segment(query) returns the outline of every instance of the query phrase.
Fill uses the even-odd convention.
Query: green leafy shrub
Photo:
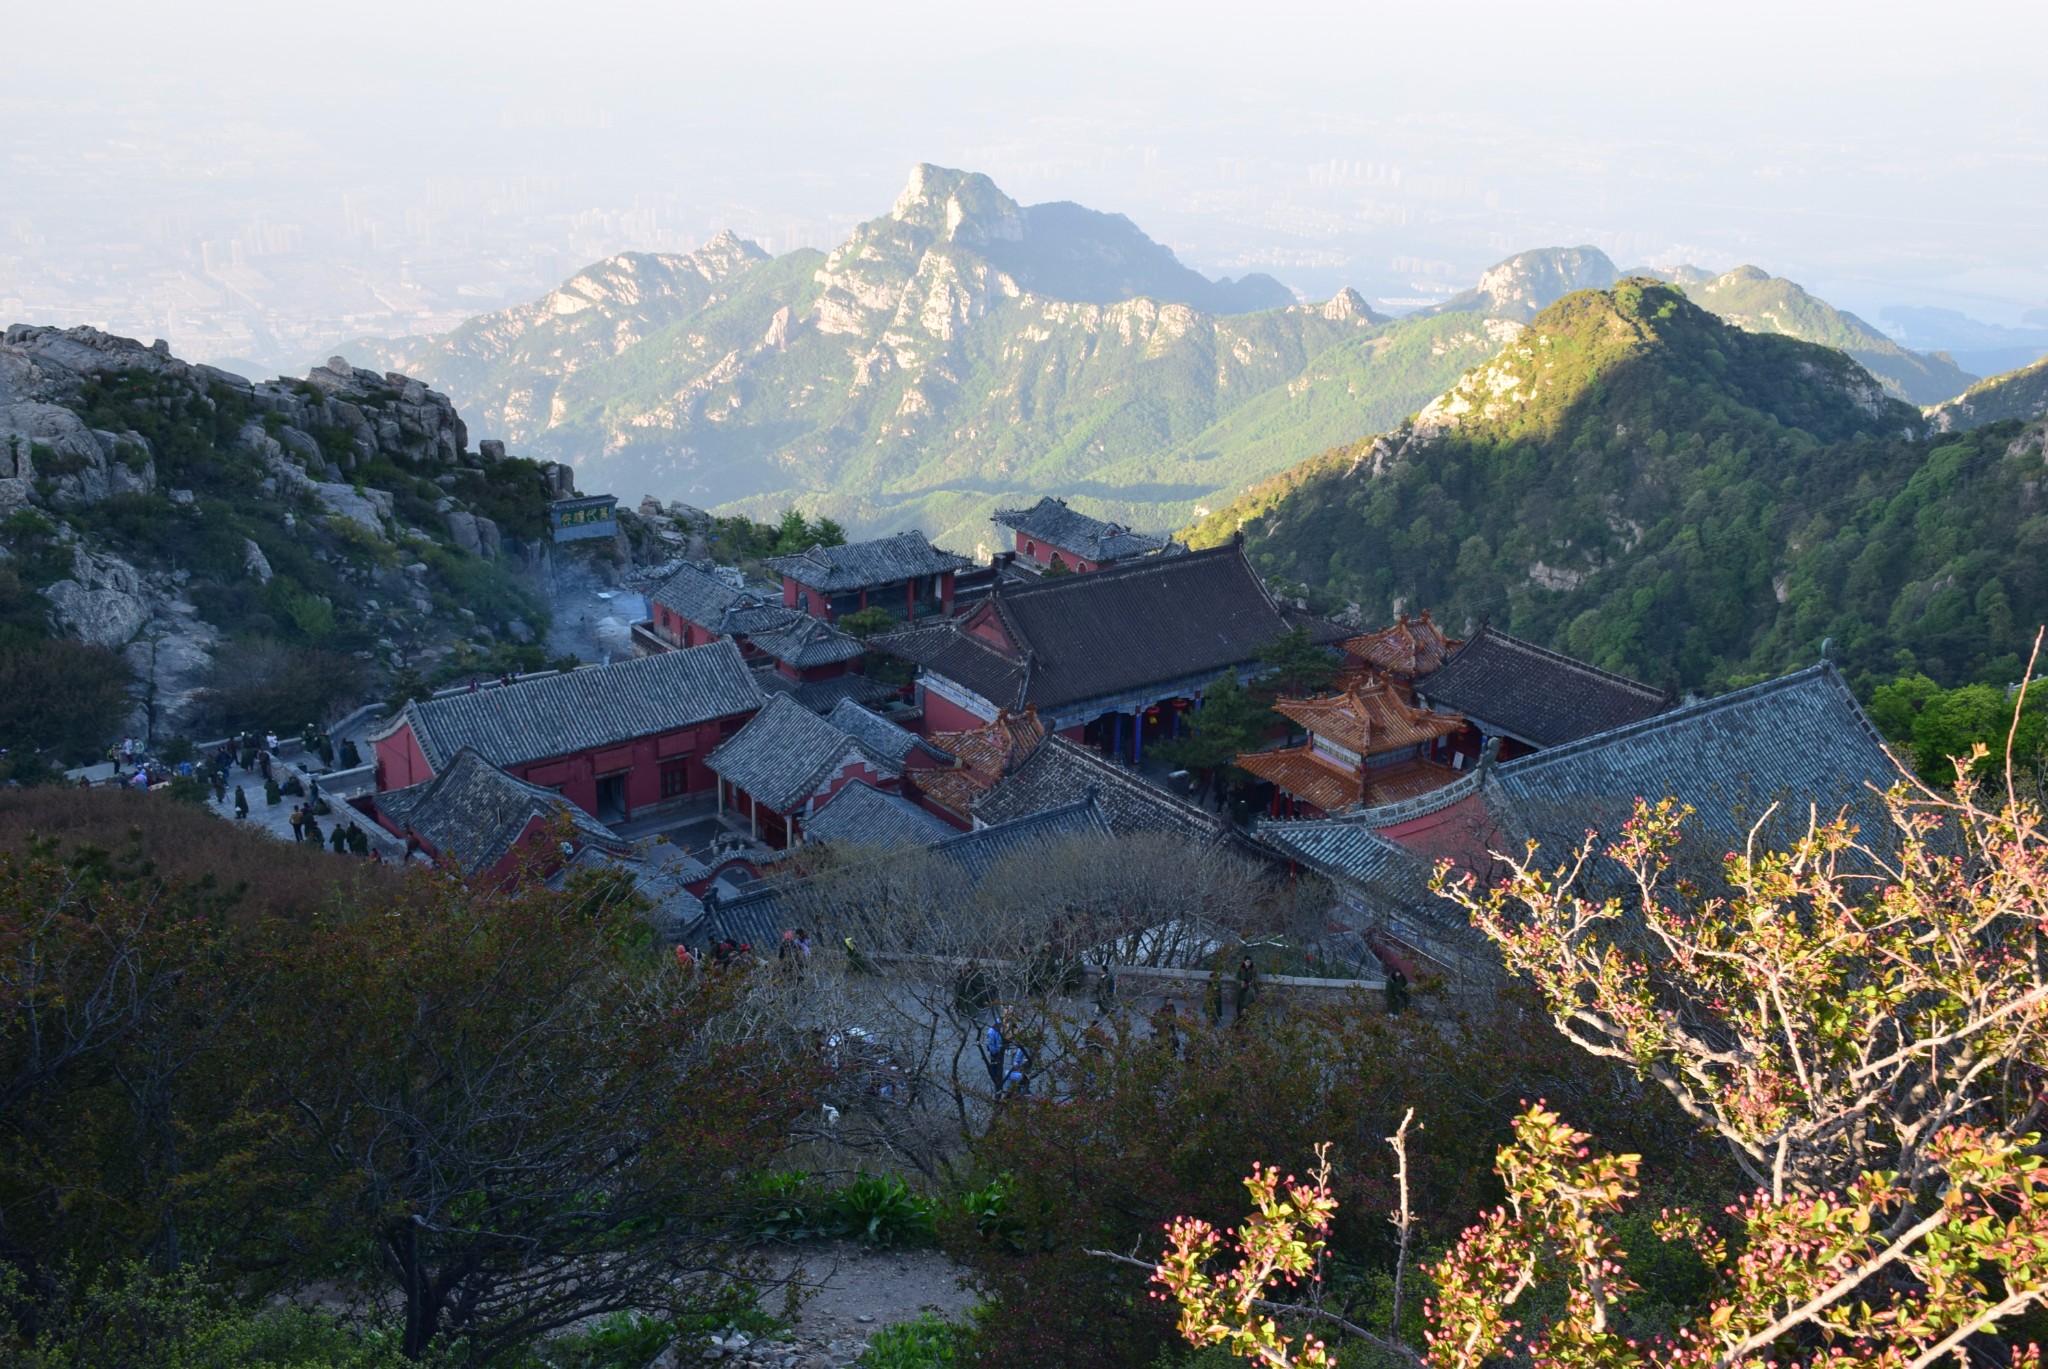
[[[584,1330],[556,1337],[538,1348],[533,1359],[548,1369],[639,1369],[660,1354],[677,1335],[676,1322],[633,1312],[619,1312],[603,1318]]]
[[[227,1299],[222,1287],[191,1268],[175,1275],[158,1275],[138,1265],[123,1269],[45,1314],[35,1336],[22,1340],[0,1329],[0,1359],[20,1369],[277,1369],[407,1369],[452,1363],[448,1354],[434,1353],[421,1360],[407,1360],[400,1352],[397,1338],[377,1328],[353,1326],[327,1314],[294,1307],[247,1309]]]
[[[757,1239],[795,1241],[825,1237],[839,1234],[830,1198],[809,1174],[791,1171],[758,1175],[751,1184],[753,1200],[748,1220],[750,1234]]]
[[[977,1186],[961,1191],[953,1201],[953,1208],[983,1242],[1022,1253],[1025,1246],[1023,1225],[1011,1211],[1010,1192],[1013,1180],[1007,1175],[998,1175]]]
[[[861,1174],[831,1196],[831,1209],[838,1233],[878,1247],[930,1244],[935,1238],[935,1204],[911,1190],[901,1177]]]
[[[972,1327],[951,1321],[935,1313],[928,1313],[915,1320],[884,1328],[871,1339],[867,1349],[856,1362],[865,1369],[932,1369],[966,1363],[972,1339]]]
[[[756,1239],[792,1241],[846,1238],[881,1247],[930,1244],[935,1240],[938,1203],[914,1192],[900,1176],[860,1174],[836,1190],[825,1187],[814,1175],[791,1171],[757,1175],[751,1183],[752,1201],[746,1221],[748,1230]]]

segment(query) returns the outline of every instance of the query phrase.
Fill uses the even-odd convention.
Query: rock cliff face
[[[13,326],[0,337],[0,551],[47,606],[51,630],[120,654],[135,675],[133,733],[181,731],[203,716],[222,655],[271,644],[354,654],[376,669],[432,661],[462,640],[487,639],[541,612],[518,571],[468,570],[521,547],[486,509],[515,515],[528,538],[538,536],[554,486],[539,466],[506,460],[498,442],[471,456],[466,425],[446,395],[402,374],[354,368],[337,356],[299,380],[252,381],[174,357],[162,341],[150,346],[94,330]],[[490,603],[461,603],[455,591],[480,588]]]
[[[1434,313],[1478,313],[1488,317],[1526,323],[1551,304],[1578,290],[1609,288],[1620,276],[1612,261],[1595,246],[1548,248],[1519,253],[1486,270],[1476,286],[1433,308]]]

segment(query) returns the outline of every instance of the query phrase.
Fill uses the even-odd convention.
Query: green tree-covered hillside
[[[2048,358],[2026,367],[1987,379],[1950,401],[1930,408],[1926,413],[1933,426],[1942,431],[1957,431],[2006,420],[2033,420],[2048,415]]]
[[[1664,282],[1635,279],[1571,296],[1543,312],[1519,340],[1390,435],[1329,450],[1194,527],[1195,540],[1211,544],[1243,525],[1261,567],[1382,617],[1401,605],[1430,605],[1451,623],[1492,622],[1610,668],[1688,688],[1721,687],[1813,659],[1828,638],[1851,673],[1886,680],[1909,668],[1941,681],[2017,678],[2024,636],[2048,613],[2048,517],[2044,517],[2042,431],[2006,424],[1941,438],[1839,351],[1727,326]]]
[[[1693,272],[1675,273],[1677,282],[1692,300],[1732,324],[1752,332],[1778,333],[1842,350],[1871,373],[1892,395],[1918,405],[1936,404],[1960,394],[1977,379],[1943,354],[1924,354],[1907,349],[1856,316],[1837,309],[1785,278],[1774,277],[1754,266],[1744,266],[1710,279]]]

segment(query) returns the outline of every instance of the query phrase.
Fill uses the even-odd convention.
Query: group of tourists
[[[325,840],[336,854],[352,854],[381,862],[381,853],[372,846],[367,832],[353,818],[345,824],[337,823],[332,832]],[[310,842],[316,846],[323,844],[323,838],[314,804],[310,802],[295,806],[288,819],[295,842]]]

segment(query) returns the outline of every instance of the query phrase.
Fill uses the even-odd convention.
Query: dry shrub
[[[263,915],[302,918],[339,900],[388,899],[407,887],[401,870],[331,853],[323,847],[287,843],[222,818],[205,809],[133,790],[43,786],[0,791],[0,853],[23,854],[32,840],[56,841],[58,858],[70,862],[101,853],[125,865],[139,859],[156,876],[212,889],[231,898],[230,908],[239,920]]]

